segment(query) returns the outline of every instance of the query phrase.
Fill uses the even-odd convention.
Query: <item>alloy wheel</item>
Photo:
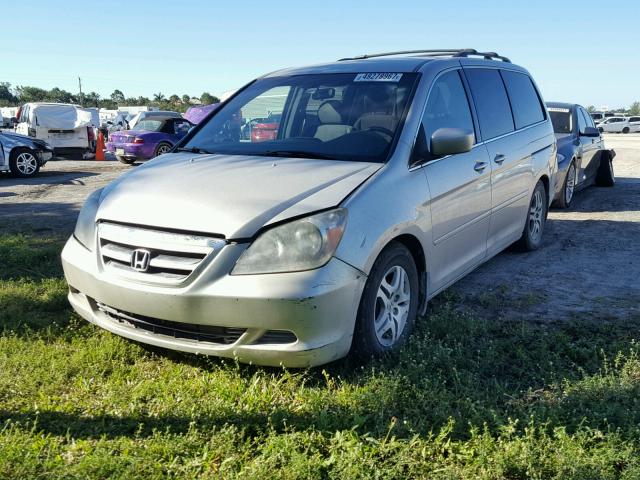
[[[535,190],[530,206],[528,225],[530,236],[533,241],[537,243],[542,235],[544,208],[544,201],[542,193],[540,190]]]
[[[574,165],[575,164],[571,164],[567,173],[567,177],[565,191],[565,202],[568,206],[571,201],[574,193],[576,181],[576,169]]]
[[[27,152],[23,152],[18,155],[16,162],[16,166],[19,172],[23,175],[28,176],[32,175],[36,172],[38,165],[36,157],[31,153]]]
[[[169,146],[165,145],[160,145],[162,146],[158,147],[157,154],[158,156],[164,154],[168,153],[171,149]]]
[[[374,316],[374,327],[376,336],[381,345],[388,347],[396,343],[403,333],[408,316],[411,303],[411,294],[409,276],[403,267],[396,265],[390,268],[382,278],[377,293]]]

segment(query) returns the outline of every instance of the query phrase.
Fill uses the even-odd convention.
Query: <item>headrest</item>
[[[318,118],[321,123],[326,124],[341,124],[342,120],[342,116],[338,110],[341,102],[335,101],[326,101],[319,106],[318,113]]]

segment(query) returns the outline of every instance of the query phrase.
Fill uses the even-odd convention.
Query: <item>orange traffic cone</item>
[[[105,149],[105,140],[102,131],[100,131],[98,135],[96,146],[96,151],[95,160],[102,161],[106,160],[105,159],[104,151]]]

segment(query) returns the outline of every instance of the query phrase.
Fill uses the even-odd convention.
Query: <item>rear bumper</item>
[[[78,155],[82,155],[90,151],[89,146],[85,147],[54,147],[54,155],[57,156]]]
[[[240,362],[271,366],[305,367],[323,364],[345,356],[350,348],[360,298],[366,279],[362,273],[341,261],[334,258],[323,268],[312,271],[280,274],[235,276],[228,275],[230,260],[238,257],[244,245],[228,245],[188,284],[179,288],[151,286],[115,278],[101,269],[97,254],[88,250],[71,236],[62,253],[62,261],[66,278],[70,286],[69,301],[78,314],[90,322],[113,333],[137,341],[169,349],[238,359]],[[158,333],[137,327],[125,321],[119,321],[104,312],[102,305],[133,315],[171,322],[180,327],[197,325],[243,329],[238,339],[228,344],[218,343]],[[294,332],[296,339],[291,344],[267,343],[261,340],[268,330]]]
[[[153,148],[151,148],[147,145],[143,144],[121,143],[107,142],[105,146],[108,151],[124,158],[135,159],[148,159],[153,157]],[[115,153],[119,150],[123,150],[122,154]]]

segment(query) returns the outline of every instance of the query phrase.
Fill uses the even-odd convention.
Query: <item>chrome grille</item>
[[[99,251],[103,266],[107,270],[127,278],[148,283],[169,284],[177,284],[182,282],[200,266],[205,258],[216,255],[226,243],[223,239],[185,233],[177,233],[103,222],[98,225]],[[148,261],[144,269],[134,267],[134,255],[137,250],[148,252]]]

